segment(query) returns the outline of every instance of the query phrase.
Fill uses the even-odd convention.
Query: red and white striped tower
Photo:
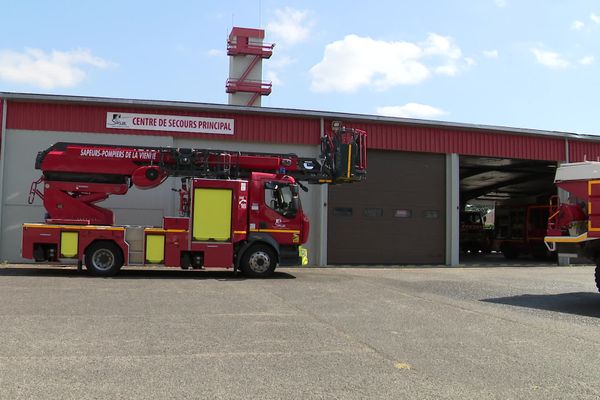
[[[262,60],[270,58],[273,50],[274,44],[263,44],[265,34],[264,30],[260,29],[233,27],[227,43],[227,53],[230,58],[230,63],[229,78],[226,83],[226,92],[229,94],[228,99],[228,104],[234,105],[261,106],[261,96],[265,96],[271,94],[272,82],[262,81]]]

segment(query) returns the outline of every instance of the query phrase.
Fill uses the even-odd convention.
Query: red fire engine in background
[[[600,198],[600,162],[583,161],[585,162],[568,163],[558,166],[555,177],[555,184],[569,194],[568,199],[560,203],[556,196],[551,202],[550,216],[548,220],[547,233],[544,240],[549,250],[572,256],[582,256],[596,263],[595,276],[596,286],[600,292],[600,239]]]
[[[57,143],[37,155],[36,168],[42,171],[41,179],[32,183],[29,199],[30,205],[39,196],[48,214],[44,223],[27,223],[23,225],[22,256],[40,262],[74,259],[93,274],[101,276],[113,276],[125,265],[159,264],[185,268],[232,268],[252,277],[270,276],[277,266],[300,265],[299,246],[308,240],[309,222],[303,211],[299,197],[299,189],[308,190],[301,182],[337,184],[362,181],[366,176],[366,132],[357,129],[339,128],[322,137],[320,158],[302,158],[292,154],[251,153],[202,149],[167,148],[67,143]],[[161,227],[115,225],[113,212],[96,204],[112,195],[125,195],[131,186],[143,189],[156,188],[169,177],[180,177],[180,217],[165,216]]]
[[[549,214],[549,204],[529,204],[527,205],[519,205],[499,206],[495,208],[495,220],[494,229],[495,233],[494,244],[494,249],[502,252],[507,259],[516,259],[523,255],[530,255],[534,258],[540,260],[546,260],[552,256],[544,244],[544,240]]]

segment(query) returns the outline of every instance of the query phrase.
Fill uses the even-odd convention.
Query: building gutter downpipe
[[[6,131],[7,109],[7,100],[2,98],[2,111],[0,131],[0,138],[1,136],[0,145],[0,239],[1,241],[3,231],[2,229],[3,225],[2,223],[3,209],[4,195],[3,191],[4,185],[4,178],[5,160],[6,156],[5,152],[6,146]]]

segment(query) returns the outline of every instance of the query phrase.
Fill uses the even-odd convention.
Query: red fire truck
[[[510,259],[517,259],[522,255],[529,254],[534,258],[540,260],[547,260],[552,256],[544,244],[544,236],[546,232],[546,228],[549,215],[549,204],[530,204],[527,205],[499,206],[495,208],[495,220],[494,229],[495,233],[494,244],[494,248],[502,252],[505,258]]]
[[[100,276],[113,276],[125,265],[159,264],[184,268],[210,268],[217,267],[238,270],[251,277],[265,277],[271,275],[277,266],[300,265],[299,246],[308,240],[309,221],[303,212],[299,197],[299,189],[308,190],[301,182],[337,184],[362,181],[366,176],[366,132],[357,129],[339,128],[322,137],[320,158],[302,158],[292,154],[249,153],[202,149],[168,148],[68,143],[57,143],[37,155],[36,168],[42,171],[41,179],[32,183],[29,199],[30,204],[39,196],[48,214],[44,223],[27,223],[23,225],[22,256],[40,262],[56,262],[65,259],[77,260],[79,269],[84,265],[90,273]],[[169,177],[180,177],[180,215],[176,217],[165,216],[161,227],[115,225],[113,212],[96,204],[112,195],[125,195],[131,186],[143,189],[155,188]]]
[[[572,256],[582,256],[596,263],[595,276],[596,287],[600,290],[600,162],[594,161],[585,161],[583,162],[568,163],[558,166],[555,177],[555,184],[569,194],[563,202],[559,202],[557,196],[551,200],[551,207],[546,236],[544,240],[549,250]]]

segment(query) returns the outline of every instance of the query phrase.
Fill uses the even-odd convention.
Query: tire
[[[122,251],[115,243],[108,241],[99,241],[91,244],[85,251],[85,264],[88,271],[93,275],[106,277],[116,275],[123,265],[124,261]]]
[[[595,271],[595,280],[596,286],[599,292],[600,292],[600,263],[598,264],[597,265]]]
[[[267,245],[258,244],[252,246],[245,251],[240,262],[240,266],[242,271],[245,276],[253,278],[264,278],[272,275],[277,265],[277,257],[273,248]]]

